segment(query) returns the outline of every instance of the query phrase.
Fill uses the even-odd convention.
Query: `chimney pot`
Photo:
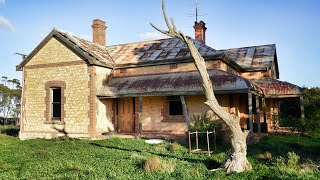
[[[205,23],[202,21],[198,22],[196,21],[194,26],[195,32],[195,39],[203,43],[205,43],[205,32],[207,28],[205,27]]]
[[[99,19],[94,19],[92,23],[92,24],[91,28],[92,26],[93,36],[93,42],[98,44],[102,46],[106,46],[106,23],[103,21]]]

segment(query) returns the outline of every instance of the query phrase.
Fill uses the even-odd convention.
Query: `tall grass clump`
[[[174,171],[175,167],[175,163],[172,161],[167,161],[163,160],[158,157],[152,157],[148,159],[145,162],[144,166],[144,170],[149,173],[153,172],[157,172],[172,173]]]

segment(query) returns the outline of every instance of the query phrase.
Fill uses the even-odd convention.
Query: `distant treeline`
[[[21,104],[21,95],[22,89],[20,81],[17,79],[8,79],[8,77],[4,76],[1,77],[0,90],[0,124],[14,124],[19,125],[20,114]]]

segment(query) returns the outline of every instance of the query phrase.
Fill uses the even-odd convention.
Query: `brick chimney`
[[[102,46],[106,46],[106,23],[103,21],[99,19],[94,19],[92,23],[92,24],[91,28],[92,26],[93,36],[93,42],[98,44]]]
[[[205,43],[205,32],[207,28],[205,27],[205,23],[202,21],[198,22],[196,21],[194,26],[195,32],[195,39],[201,42]]]

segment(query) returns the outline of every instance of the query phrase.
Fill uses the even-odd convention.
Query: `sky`
[[[320,86],[320,57],[318,53],[320,49],[320,0],[205,0],[198,0],[199,20],[203,20],[206,24],[206,44],[215,49],[223,49],[244,47],[257,45],[276,44],[277,54],[281,81],[286,81],[301,86],[313,87]],[[160,28],[166,28],[161,9],[161,0],[40,0],[0,0],[0,76],[6,76],[11,79],[16,78],[21,79],[21,72],[16,72],[14,67],[21,62],[21,57],[13,53],[29,54],[46,36],[54,28],[67,32],[90,41],[92,40],[91,25],[93,19],[101,19],[107,22],[107,45],[135,42],[165,37],[157,32],[148,23],[152,22]],[[194,37],[194,28],[196,0],[165,0],[167,15],[173,18],[178,29],[190,37]]]

